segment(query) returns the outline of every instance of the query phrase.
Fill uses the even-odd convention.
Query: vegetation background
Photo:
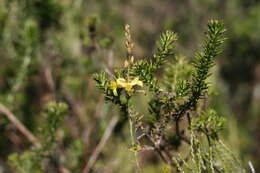
[[[159,1],[153,0],[0,0],[0,104],[1,113],[0,120],[0,173],[16,172],[14,163],[18,164],[19,158],[14,153],[22,154],[30,150],[37,142],[28,140],[6,114],[6,108],[33,134],[38,138],[42,138],[48,149],[56,148],[50,165],[46,165],[48,172],[81,172],[97,150],[97,146],[101,146],[98,156],[93,165],[92,172],[96,173],[133,172],[135,161],[132,153],[129,149],[130,137],[126,124],[119,122],[113,127],[114,117],[119,114],[118,110],[111,105],[104,102],[103,95],[98,91],[92,78],[93,73],[104,70],[109,72],[116,67],[122,66],[126,56],[124,45],[124,25],[129,23],[134,43],[134,55],[139,58],[151,57],[156,41],[161,33],[166,30],[172,30],[179,34],[179,41],[176,49],[189,59],[192,59],[203,39],[203,32],[208,20],[213,19],[223,20],[227,31],[224,52],[217,60],[217,65],[214,69],[211,84],[209,104],[221,115],[227,119],[227,125],[222,135],[225,142],[242,160],[245,166],[248,167],[248,161],[252,161],[257,173],[260,169],[260,31],[260,0],[187,0],[183,1],[163,0]],[[143,153],[138,156],[144,173],[161,172],[165,167],[153,153]],[[60,114],[67,107],[62,104],[48,103],[53,101],[66,103],[68,110],[65,114],[63,119],[58,125],[52,115]],[[55,134],[55,143],[45,137],[44,133]],[[51,123],[56,124],[55,128],[44,126]],[[138,100],[140,107],[144,106],[142,100]],[[44,128],[51,129],[46,132],[42,132]],[[29,159],[31,155],[23,155]]]

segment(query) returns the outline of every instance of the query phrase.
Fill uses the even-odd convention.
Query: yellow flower
[[[137,77],[132,80],[127,81],[127,80],[123,78],[118,78],[115,83],[115,81],[110,82],[110,87],[113,91],[113,93],[116,97],[117,95],[118,97],[117,88],[124,88],[129,96],[133,94],[134,90],[134,88],[133,87],[137,85],[143,87],[143,82],[139,80],[139,78]]]
[[[110,89],[112,89],[113,90],[113,94],[116,96],[118,96],[117,90],[118,86],[117,82],[113,81],[111,82],[110,83],[110,87],[109,85]]]

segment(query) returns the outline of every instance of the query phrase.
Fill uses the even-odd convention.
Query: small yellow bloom
[[[137,144],[133,144],[130,148],[130,151],[134,152],[138,152],[142,150],[144,148],[142,146]]]
[[[116,97],[117,95],[118,97],[117,88],[124,88],[129,96],[133,94],[134,90],[134,88],[133,87],[137,85],[143,87],[143,82],[139,80],[139,78],[137,77],[132,80],[127,81],[127,80],[123,78],[118,78],[115,83],[115,81],[110,82],[110,87],[113,91],[113,93]]]
[[[117,82],[113,81],[111,83],[110,81],[110,86],[109,87],[113,90],[113,94],[116,96],[118,96],[117,90],[118,86]]]

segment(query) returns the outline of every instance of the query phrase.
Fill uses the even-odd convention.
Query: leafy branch
[[[97,87],[103,91],[106,100],[118,105],[124,117],[128,118],[130,122],[130,132],[132,140],[132,145],[131,149],[135,154],[148,148],[158,153],[158,156],[169,166],[182,172],[196,170],[195,172],[224,172],[228,172],[223,160],[228,160],[224,157],[220,165],[218,165],[220,152],[219,148],[223,147],[219,138],[219,132],[223,129],[224,123],[224,119],[218,115],[213,109],[207,109],[202,113],[195,109],[198,105],[198,101],[206,96],[209,85],[206,79],[211,75],[210,68],[214,66],[215,57],[221,53],[221,47],[225,40],[224,35],[225,31],[223,23],[212,19],[208,24],[204,42],[202,47],[202,51],[196,54],[194,61],[190,64],[180,55],[176,55],[174,48],[174,44],[177,39],[177,35],[173,32],[167,31],[161,35],[160,39],[157,43],[157,48],[156,52],[151,60],[142,60],[134,61],[133,52],[133,43],[131,43],[131,38],[129,26],[126,27],[126,45],[128,57],[122,68],[116,69],[114,75],[109,80],[105,73],[99,73],[94,75]],[[149,101],[149,115],[140,115],[134,105],[129,101],[135,94],[148,94],[152,95]],[[175,57],[171,65],[166,66],[165,75],[161,84],[156,80],[155,73],[166,61],[169,56]],[[179,157],[175,154],[183,143],[190,145],[190,154],[185,158]],[[208,141],[208,146],[204,148],[205,144],[200,140],[204,138]],[[183,125],[184,117],[186,117],[187,125]],[[149,141],[148,144],[142,141]]]

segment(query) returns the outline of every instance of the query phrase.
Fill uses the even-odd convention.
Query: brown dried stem
[[[11,111],[2,104],[0,102],[0,113],[4,114],[15,126],[33,145],[38,148],[41,146],[39,140],[24,126],[16,117]]]
[[[105,145],[107,142],[107,141],[111,135],[113,130],[115,126],[118,121],[118,116],[113,116],[112,119],[111,119],[109,124],[105,131],[105,132],[102,137],[100,141],[97,146],[93,152],[82,173],[89,173],[92,168],[97,160],[99,155],[100,154],[102,149]]]

